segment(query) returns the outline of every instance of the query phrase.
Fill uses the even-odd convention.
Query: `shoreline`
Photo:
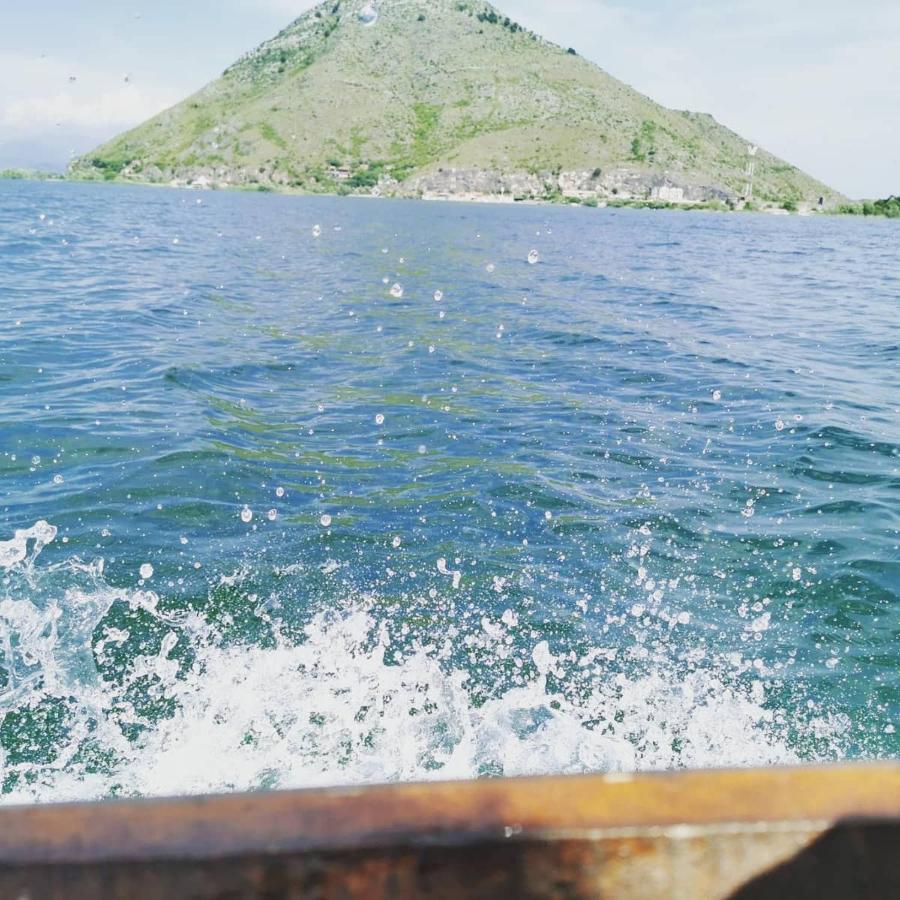
[[[109,179],[74,178],[62,173],[33,172],[15,169],[0,171],[0,181],[19,181],[160,188],[198,193],[228,193],[267,194],[292,197],[332,197],[371,200],[406,200],[441,203],[463,203],[505,206],[526,206],[598,209],[643,209],[668,211],[723,213],[753,213],[770,216],[808,218],[821,216],[882,219],[891,217],[881,213],[863,213],[863,207],[870,201],[852,201],[852,206],[859,208],[853,212],[836,208],[819,209],[803,205],[795,209],[787,209],[771,202],[764,205],[692,201],[677,202],[649,199],[620,199],[588,200],[573,197],[556,199],[530,198],[518,199],[508,195],[467,192],[453,195],[442,193],[402,193],[380,194],[353,192],[312,192],[294,188],[280,188],[260,185],[256,186],[228,185],[198,185],[171,183],[162,183],[115,178]]]

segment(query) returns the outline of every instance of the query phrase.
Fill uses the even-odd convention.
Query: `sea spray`
[[[167,610],[154,594],[112,588],[103,581],[102,566],[73,560],[43,568],[35,563],[39,550],[22,555],[21,539],[53,539],[48,527],[18,533],[16,552],[7,552],[0,620],[4,680],[0,693],[4,802],[88,799],[124,795],[145,796],[542,773],[627,772],[697,766],[771,764],[798,761],[759,681],[748,685],[713,667],[684,672],[659,660],[641,674],[628,674],[627,654],[600,648],[554,654],[547,640],[512,658],[517,684],[491,694],[474,685],[472,675],[454,665],[459,645],[480,646],[490,662],[508,664],[516,617],[505,617],[489,633],[460,631],[442,641],[402,638],[399,622],[379,616],[379,601],[362,596],[347,597],[339,609],[317,612],[299,632],[268,616],[269,640],[233,643],[201,613]],[[122,617],[134,624],[144,619],[144,636],[130,653],[121,653],[134,636]],[[222,581],[234,589],[247,572]]]

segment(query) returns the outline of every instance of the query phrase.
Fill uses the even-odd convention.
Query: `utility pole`
[[[759,147],[756,145],[748,145],[748,160],[746,173],[747,179],[747,183],[745,189],[745,198],[748,202],[752,200],[753,196],[753,191],[756,161],[756,157]]]

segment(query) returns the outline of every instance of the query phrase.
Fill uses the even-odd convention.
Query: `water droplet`
[[[375,417],[375,421],[376,425],[380,426],[384,424],[385,420],[385,416],[382,414],[377,414]]]
[[[540,255],[536,249],[532,249],[528,255],[528,263],[531,265],[536,265],[540,260]]]
[[[551,521],[553,518],[553,513],[548,510],[544,512],[544,517],[546,521]]]
[[[775,426],[776,430],[780,432],[784,430],[785,426],[784,420],[780,418],[776,419]]]
[[[403,286],[396,282],[390,289],[390,295],[397,299],[402,298],[404,294],[404,290]]]
[[[442,301],[444,296],[443,291],[439,290],[436,290],[433,295],[434,301],[438,303]]]
[[[455,590],[459,588],[461,581],[462,573],[458,571],[452,571],[448,569],[447,559],[442,558],[437,561],[436,568],[441,575],[447,576],[452,578],[452,585]]]
[[[267,519],[271,522],[276,521],[278,517],[278,513],[276,509],[270,509],[267,513]]]
[[[713,400],[717,402],[721,400],[722,396],[722,394],[720,390],[717,390],[713,391],[712,396]]]
[[[397,550],[401,545],[402,541],[399,536],[395,536],[392,541],[392,547]]]
[[[245,524],[249,524],[253,518],[253,512],[249,507],[245,506],[242,510],[240,514],[241,519]]]
[[[148,563],[144,563],[140,568],[139,572],[141,580],[148,580],[152,578],[154,573],[154,569],[152,565]]]
[[[36,467],[40,465],[41,461],[41,457],[37,455],[36,455],[31,458],[31,464]]]
[[[331,516],[327,514],[323,514],[320,518],[320,525],[324,528],[329,528],[333,521]]]
[[[550,650],[548,641],[541,641],[534,649],[532,653],[532,659],[540,674],[545,675],[550,671],[556,661]]]
[[[320,225],[317,224],[313,226],[312,232],[313,236],[317,238],[321,236],[322,230]]]
[[[275,492],[277,497],[282,498],[285,496],[285,489],[282,487],[278,487]]]
[[[418,453],[421,455],[425,455],[427,452],[427,447],[423,444],[418,447]]]
[[[486,264],[486,269],[487,273],[491,274],[495,272],[496,268],[495,264],[491,263]]]
[[[53,478],[53,484],[57,485],[61,485],[64,483],[64,479],[62,475],[57,474]]]

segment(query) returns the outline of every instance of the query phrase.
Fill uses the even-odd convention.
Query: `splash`
[[[359,11],[358,18],[361,24],[367,27],[373,26],[378,21],[378,11],[376,5],[373,3],[368,3]]]
[[[302,629],[290,629],[258,607],[253,616],[265,629],[258,641],[229,641],[223,629],[198,612],[166,611],[153,593],[115,589],[104,583],[101,564],[84,565],[78,559],[38,571],[35,556],[56,536],[53,527],[42,522],[0,546],[7,576],[0,612],[0,716],[0,769],[6,802],[43,802],[127,795],[150,796],[547,773],[628,772],[679,767],[789,763],[797,761],[759,682],[743,688],[713,671],[678,672],[662,668],[629,676],[618,653],[595,647],[580,655],[559,652],[541,640],[520,657],[509,658],[519,617],[511,613],[496,622],[479,622],[479,636],[458,632],[438,643],[403,640],[404,628],[383,613],[374,598],[356,598],[312,617]],[[460,646],[472,648],[478,643],[519,673],[515,682],[486,695],[456,663]],[[138,621],[144,621],[144,638],[135,644]],[[235,590],[242,576],[222,581]]]
[[[30,566],[45,546],[55,540],[57,529],[45,521],[39,521],[31,528],[16,531],[13,539],[6,541],[0,541],[0,569],[9,570],[18,564],[26,563]],[[29,555],[29,544],[31,544],[31,552]]]

